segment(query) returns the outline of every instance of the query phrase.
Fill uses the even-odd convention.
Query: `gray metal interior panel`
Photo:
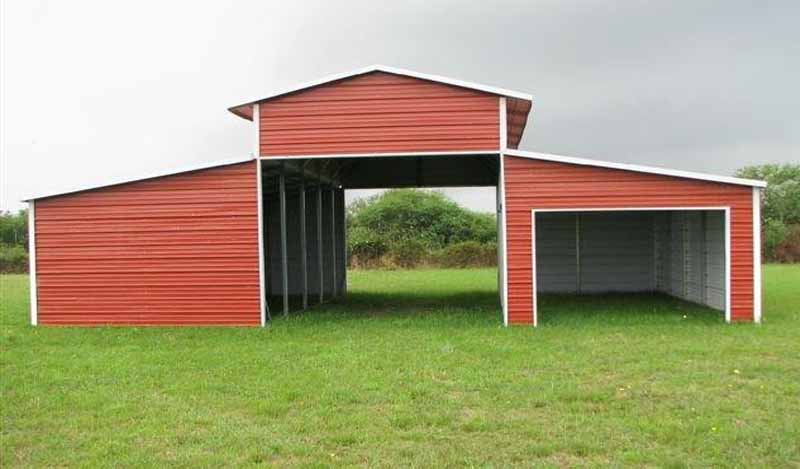
[[[337,281],[338,285],[337,290],[340,295],[346,293],[347,261],[346,236],[345,209],[344,189],[337,189],[335,192],[336,221],[337,267]]]
[[[288,290],[290,296],[302,295],[303,290],[301,262],[302,256],[300,238],[300,216],[298,188],[287,190],[286,198],[287,204],[286,216],[287,220],[287,250],[289,287]],[[298,306],[292,303],[293,308]]]
[[[653,212],[654,228],[654,247],[655,257],[654,261],[655,277],[655,290],[665,293],[670,293],[671,291],[672,244],[671,223],[671,212]]]
[[[687,211],[685,215],[686,227],[686,239],[687,245],[685,250],[687,257],[685,260],[686,266],[686,300],[704,304],[705,298],[705,238],[704,215],[704,211]]]
[[[333,220],[333,213],[331,208],[332,192],[329,188],[324,188],[322,192],[322,216],[323,264],[324,268],[323,271],[324,297],[326,300],[333,297],[334,277],[333,263],[334,259],[334,252],[332,248],[333,236],[332,226]]]
[[[726,298],[725,291],[725,231],[724,211],[707,211],[705,215],[706,270],[705,291],[705,299],[704,303],[713,308],[724,311]]]
[[[684,279],[685,271],[684,228],[685,212],[671,212],[670,229],[670,280],[666,290],[667,293],[682,298],[685,296],[685,284]]]
[[[315,184],[306,186],[306,225],[307,247],[306,252],[308,276],[309,304],[313,304],[318,303],[320,286],[318,246],[318,239],[317,209],[317,188]]]
[[[580,259],[579,280],[581,292],[628,292],[651,291],[654,265],[652,221],[651,214],[644,212],[588,212],[579,214],[580,228],[579,239]]]
[[[577,293],[576,230],[575,221],[576,213],[550,213],[544,212],[536,215],[536,255],[537,291],[544,293]]]

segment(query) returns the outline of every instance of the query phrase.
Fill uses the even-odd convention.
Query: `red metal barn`
[[[718,309],[728,321],[761,321],[759,196],[764,182],[529,152],[517,150],[533,100],[525,93],[382,66],[373,66],[294,87],[230,108],[231,113],[253,122],[253,154],[240,159],[30,198],[31,324],[74,325],[265,325],[274,314],[286,314],[346,293],[345,189],[367,188],[489,186],[497,188],[498,240],[498,288],[505,324],[538,324],[537,293],[661,292]]]

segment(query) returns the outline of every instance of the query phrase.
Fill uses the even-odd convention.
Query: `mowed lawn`
[[[350,272],[350,299],[275,321],[270,328],[53,328],[28,326],[27,277],[3,275],[0,350],[1,466],[174,465],[189,467],[231,465],[320,466],[343,465],[417,466],[509,465],[791,466],[800,466],[800,266],[766,266],[764,325],[726,325],[716,312],[671,299],[642,296],[546,297],[541,302],[541,327],[502,327],[496,295],[494,270]]]

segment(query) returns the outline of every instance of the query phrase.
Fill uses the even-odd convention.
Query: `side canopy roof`
[[[273,92],[264,97],[230,107],[229,111],[242,118],[252,121],[252,105],[265,102],[283,96],[327,84],[368,74],[378,72],[413,78],[474,90],[524,101],[532,102],[532,95],[525,93],[501,88],[488,85],[475,83],[431,74],[427,74],[399,68],[376,64],[348,72],[336,74]]]

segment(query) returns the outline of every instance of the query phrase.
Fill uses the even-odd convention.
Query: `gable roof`
[[[228,110],[238,116],[252,121],[251,105],[267,101],[288,94],[329,83],[375,72],[380,72],[409,77],[485,92],[491,94],[524,100],[532,102],[532,95],[525,93],[501,88],[488,85],[475,83],[431,74],[427,74],[399,68],[376,64],[347,72],[332,75],[308,82],[275,91],[262,98],[250,101],[228,108]]]
[[[768,184],[764,181],[747,179],[725,176],[671,169],[631,164],[610,162],[606,161],[549,154],[511,149],[507,149],[503,154],[510,156],[554,162],[598,167],[654,174],[722,183],[765,188]]]
[[[114,179],[108,181],[100,184],[77,186],[68,189],[52,192],[45,192],[28,196],[22,199],[23,203],[38,199],[69,194],[79,192],[124,184],[173,175],[230,165],[242,163],[255,160],[255,156],[248,156],[201,163],[145,174],[139,176]]]

